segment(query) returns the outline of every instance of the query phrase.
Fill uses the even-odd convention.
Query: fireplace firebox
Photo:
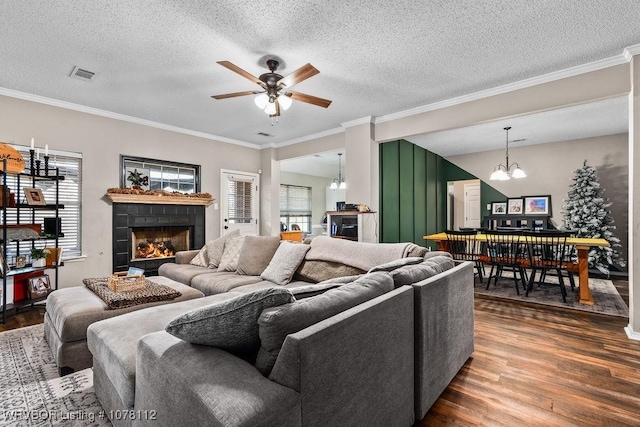
[[[144,269],[147,276],[157,275],[157,270],[164,262],[175,262],[175,252],[192,249],[200,249],[204,244],[204,229],[205,215],[204,206],[127,203],[113,203],[113,272],[127,271],[130,266]]]

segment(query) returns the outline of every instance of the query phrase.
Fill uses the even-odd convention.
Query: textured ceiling
[[[278,143],[339,127],[341,123],[367,116],[382,116],[622,54],[624,48],[640,43],[638,24],[640,4],[637,0],[585,1],[476,0],[419,2],[414,0],[384,1],[288,1],[188,0],[182,1],[132,0],[62,0],[54,1],[17,0],[1,2],[0,87],[60,100],[253,144]],[[211,95],[258,88],[249,81],[215,63],[227,59],[256,76],[264,72],[264,56],[273,54],[283,59],[287,67],[278,71],[285,75],[310,61],[321,73],[295,86],[296,91],[334,100],[328,110],[296,101],[273,127],[268,117],[254,106],[251,96],[217,101]],[[90,83],[67,77],[75,65],[98,73]],[[258,136],[259,132],[269,133],[270,137]]]

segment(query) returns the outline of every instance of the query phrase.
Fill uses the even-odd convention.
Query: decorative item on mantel
[[[152,191],[133,188],[109,188],[107,191],[107,197],[114,203],[135,203],[158,204],[204,205],[209,206],[215,200],[211,194],[207,193],[184,193],[176,191],[154,190]]]

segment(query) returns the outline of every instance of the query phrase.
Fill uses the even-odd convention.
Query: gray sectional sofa
[[[108,413],[134,409],[143,419],[112,419],[114,425],[146,424],[163,425],[390,425],[407,426],[422,418],[473,352],[473,264],[455,264],[448,254],[431,252],[412,244],[365,244],[318,237],[311,242],[289,283],[282,283],[270,264],[257,276],[188,264],[204,254],[200,250],[177,254],[176,264],[163,264],[159,274],[195,287],[208,297],[141,310],[91,324],[87,334],[89,348],[93,355],[94,385],[97,396]],[[248,358],[222,346],[193,344],[186,338],[168,332],[175,321],[203,310],[225,305],[274,288],[288,290],[297,300],[261,311],[255,324],[259,351]],[[265,264],[264,260],[255,259],[256,250],[250,265]],[[241,255],[238,270],[243,268]]]

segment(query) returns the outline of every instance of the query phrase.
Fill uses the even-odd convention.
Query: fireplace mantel
[[[197,205],[208,206],[213,202],[214,198],[207,198],[174,196],[154,195],[141,195],[131,194],[107,193],[107,197],[114,203],[129,203],[152,204],[183,205]]]

